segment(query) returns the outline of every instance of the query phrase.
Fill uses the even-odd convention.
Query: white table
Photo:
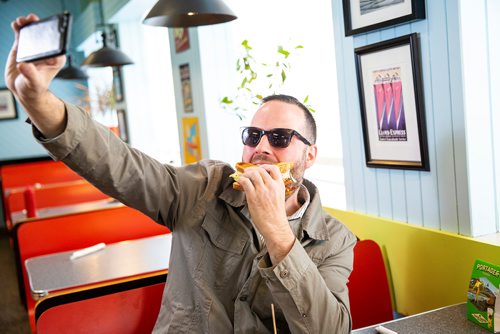
[[[62,215],[74,213],[87,212],[102,209],[120,207],[125,206],[124,204],[114,199],[111,198],[107,199],[85,202],[70,205],[58,206],[37,209],[37,216],[33,218],[28,218],[25,210],[13,212],[11,215],[13,225],[32,219],[52,217]]]
[[[467,319],[466,309],[466,303],[462,303],[453,305],[406,317],[401,318],[391,321],[376,325],[358,329],[351,332],[354,334],[372,334],[379,333],[374,329],[380,325],[386,328],[401,334],[477,334],[484,334],[489,333],[487,330],[473,323]]]
[[[83,286],[166,270],[168,269],[172,237],[172,233],[168,234],[125,241],[106,245],[104,249],[73,260],[69,259],[74,251],[63,252],[26,259],[25,263],[32,295],[35,300],[55,291]]]

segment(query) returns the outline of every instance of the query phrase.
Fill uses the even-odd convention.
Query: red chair
[[[122,334],[151,333],[158,315],[167,274],[161,273],[151,277],[130,279],[123,282],[116,282],[95,288],[70,292],[44,298],[35,307],[36,329],[38,334],[71,334],[88,333],[99,334],[118,333]]]
[[[385,267],[384,260],[379,245],[372,240],[362,240],[358,241],[354,249],[354,261],[353,270],[350,276],[348,285],[350,305],[352,320],[352,329],[360,328],[387,321],[393,320],[393,310],[391,302],[391,296]]]

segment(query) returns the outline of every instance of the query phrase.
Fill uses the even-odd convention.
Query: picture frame
[[[430,171],[429,163],[420,61],[420,55],[417,32],[407,35],[361,47],[355,49],[356,68],[366,163],[368,167],[406,169]]]
[[[115,100],[115,102],[123,102],[124,99],[123,86],[122,76],[120,67],[113,67],[113,92]]]
[[[192,89],[191,81],[190,76],[190,68],[188,63],[180,64],[179,68],[181,83],[183,106],[184,113],[188,114],[194,112],[193,102]]]
[[[18,114],[16,102],[14,96],[11,91],[4,87],[0,89],[0,121],[18,119]]]
[[[384,1],[370,0],[343,0],[344,23],[345,29],[345,35],[349,36],[382,28],[421,19],[425,19],[425,0],[388,0]]]
[[[187,27],[177,27],[175,28],[174,29],[174,35],[175,49],[176,53],[180,53],[181,52],[189,49],[190,47],[189,31]]]
[[[128,126],[126,114],[124,109],[117,109],[116,113],[117,113],[119,136],[124,142],[129,143]]]

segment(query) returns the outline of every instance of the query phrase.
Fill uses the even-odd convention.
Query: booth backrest
[[[36,210],[95,201],[109,199],[109,196],[103,193],[85,180],[77,180],[54,184],[50,184],[34,187],[28,187],[24,189],[18,189],[8,192],[5,199],[6,219],[6,223],[8,230],[12,229],[13,224],[12,219],[12,213],[18,212],[24,210],[30,211],[31,206],[34,206],[35,214],[36,217]],[[27,217],[33,217],[29,213]],[[29,205],[32,201],[33,205]]]
[[[353,270],[349,278],[348,284],[351,314],[353,323],[352,328],[356,329],[391,320],[393,319],[393,311],[390,292],[385,266],[381,250],[377,243],[372,240],[363,240],[358,241],[354,249],[354,261]]]
[[[52,297],[41,301],[36,307],[36,326],[38,334],[79,334],[87,333],[100,334],[117,333],[124,334],[151,333],[159,312],[166,276],[161,275],[163,282],[154,284],[136,287],[113,293],[108,292],[120,288],[120,284],[111,285],[97,291],[85,291],[73,293],[66,295]],[[44,304],[52,304],[47,306]]]
[[[8,189],[29,186],[37,183],[46,184],[71,181],[76,180],[81,180],[82,178],[63,163],[59,161],[47,160],[49,161],[43,161],[15,164],[5,165],[0,168],[0,176],[2,183],[2,188],[4,191]]]

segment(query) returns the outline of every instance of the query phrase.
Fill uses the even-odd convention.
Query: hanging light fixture
[[[74,66],[72,63],[71,55],[67,55],[67,66],[59,71],[56,76],[56,78],[66,80],[84,80],[89,79],[87,75],[84,71],[79,68]]]
[[[82,66],[85,67],[97,67],[118,66],[122,66],[126,65],[133,64],[133,62],[126,54],[119,50],[108,46],[107,43],[107,36],[106,32],[102,32],[101,35],[103,44],[102,48],[98,50],[93,52],[83,61]]]
[[[145,24],[154,26],[175,27],[190,27],[216,24],[231,21],[237,18],[230,8],[221,0],[159,0],[147,15],[143,22]]]
[[[102,3],[102,0],[100,0],[99,5],[101,21],[100,26],[104,29],[101,33],[103,47],[98,50],[91,53],[83,62],[81,66],[86,67],[105,67],[112,66],[112,67],[128,65],[134,63],[126,54],[119,50],[112,47],[108,46],[108,43],[106,29],[110,28],[114,44],[116,45],[116,31],[113,26],[104,24],[104,15]]]
[[[67,54],[67,66],[59,71],[56,76],[57,79],[70,80],[84,80],[88,79],[88,77],[86,73],[78,67],[74,66],[72,63],[71,55]],[[61,6],[62,12],[67,12],[66,6],[64,0],[61,0]]]

